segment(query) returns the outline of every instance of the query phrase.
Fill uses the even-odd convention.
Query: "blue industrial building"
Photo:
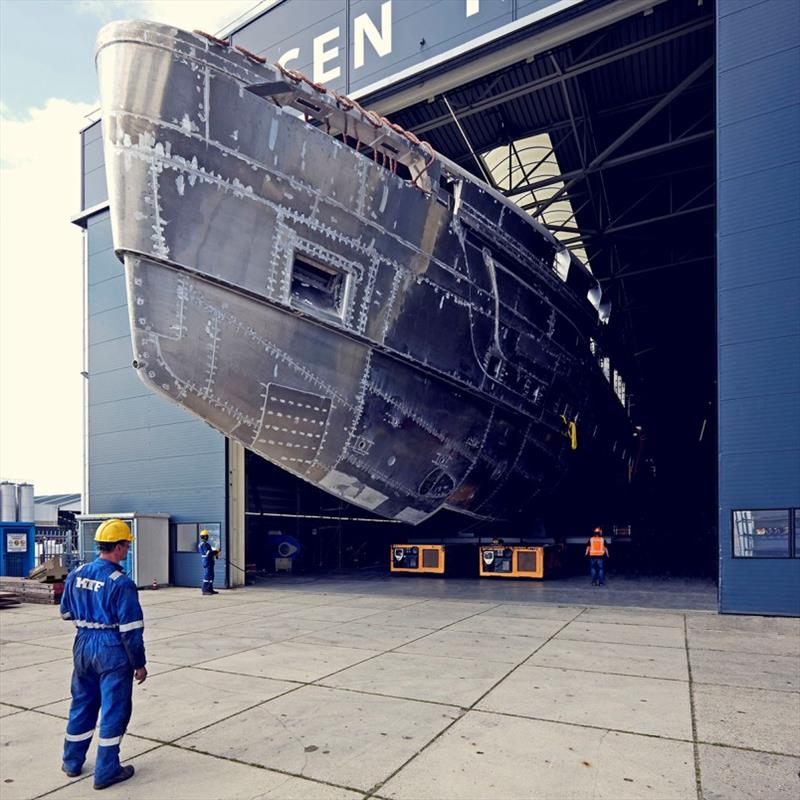
[[[634,525],[653,541],[647,565],[674,570],[705,559],[719,576],[719,607],[722,612],[800,615],[800,84],[800,3],[745,0],[450,0],[433,3],[392,0],[283,0],[224,34],[237,46],[296,70],[402,125],[524,206],[589,263],[615,304],[613,324],[633,417],[643,426],[642,470],[651,475]],[[195,550],[199,528],[218,530],[227,567],[216,574],[219,584],[240,585],[246,563],[265,562],[269,532],[304,534],[310,566],[330,564],[326,544],[348,518],[349,534],[367,538],[381,525],[285,475],[146,389],[133,368],[123,270],[113,251],[103,161],[101,120],[83,130],[82,205],[74,221],[85,229],[85,411],[85,493],[88,513],[167,512],[171,518],[170,581],[199,586],[201,566]]]

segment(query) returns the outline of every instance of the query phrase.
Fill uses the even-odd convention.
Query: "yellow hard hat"
[[[97,542],[111,543],[123,540],[133,542],[134,538],[127,523],[119,519],[114,518],[104,521],[98,528],[93,539]]]
[[[207,538],[209,535],[209,531],[204,529],[205,530],[201,530],[199,535],[200,535],[201,538]]]

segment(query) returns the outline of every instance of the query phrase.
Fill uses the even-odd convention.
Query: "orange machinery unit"
[[[489,545],[479,547],[479,577],[544,578],[545,547],[540,546],[523,546]]]
[[[424,573],[443,574],[445,570],[445,545],[429,544],[393,544],[390,550],[390,572],[395,573],[410,573],[415,574]]]

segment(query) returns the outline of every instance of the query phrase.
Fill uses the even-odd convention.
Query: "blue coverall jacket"
[[[72,702],[66,730],[63,763],[70,772],[79,772],[82,766],[97,722],[98,711],[102,710],[94,783],[105,783],[120,771],[119,747],[131,715],[132,703],[133,671],[146,665],[143,637],[144,622],[136,586],[117,563],[99,558],[75,569],[67,576],[61,603],[61,618],[73,621],[77,629],[73,650]]]
[[[198,546],[198,551],[202,557],[203,577],[202,589],[203,593],[212,593],[214,581],[214,564],[216,556],[216,551],[204,538]]]

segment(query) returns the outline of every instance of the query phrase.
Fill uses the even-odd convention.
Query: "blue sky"
[[[75,102],[92,102],[97,94],[94,67],[94,44],[97,31],[105,22],[122,18],[158,18],[191,28],[211,23],[214,32],[258,4],[256,0],[0,0],[0,95],[8,113],[19,115],[32,106],[42,106],[51,96]]]
[[[94,42],[101,25],[118,18],[146,18],[185,28],[217,32],[256,6],[264,7],[270,1],[244,0],[0,0],[0,479],[33,482],[37,494],[83,491],[83,264],[81,231],[69,221],[79,210],[80,130],[88,124],[87,116],[97,110],[98,96],[94,64]]]
[[[100,23],[98,16],[82,8],[81,3],[65,0],[0,0],[0,96],[8,111],[17,116],[32,106],[41,106],[52,96],[76,102],[91,102],[97,94],[93,60],[94,39]]]

